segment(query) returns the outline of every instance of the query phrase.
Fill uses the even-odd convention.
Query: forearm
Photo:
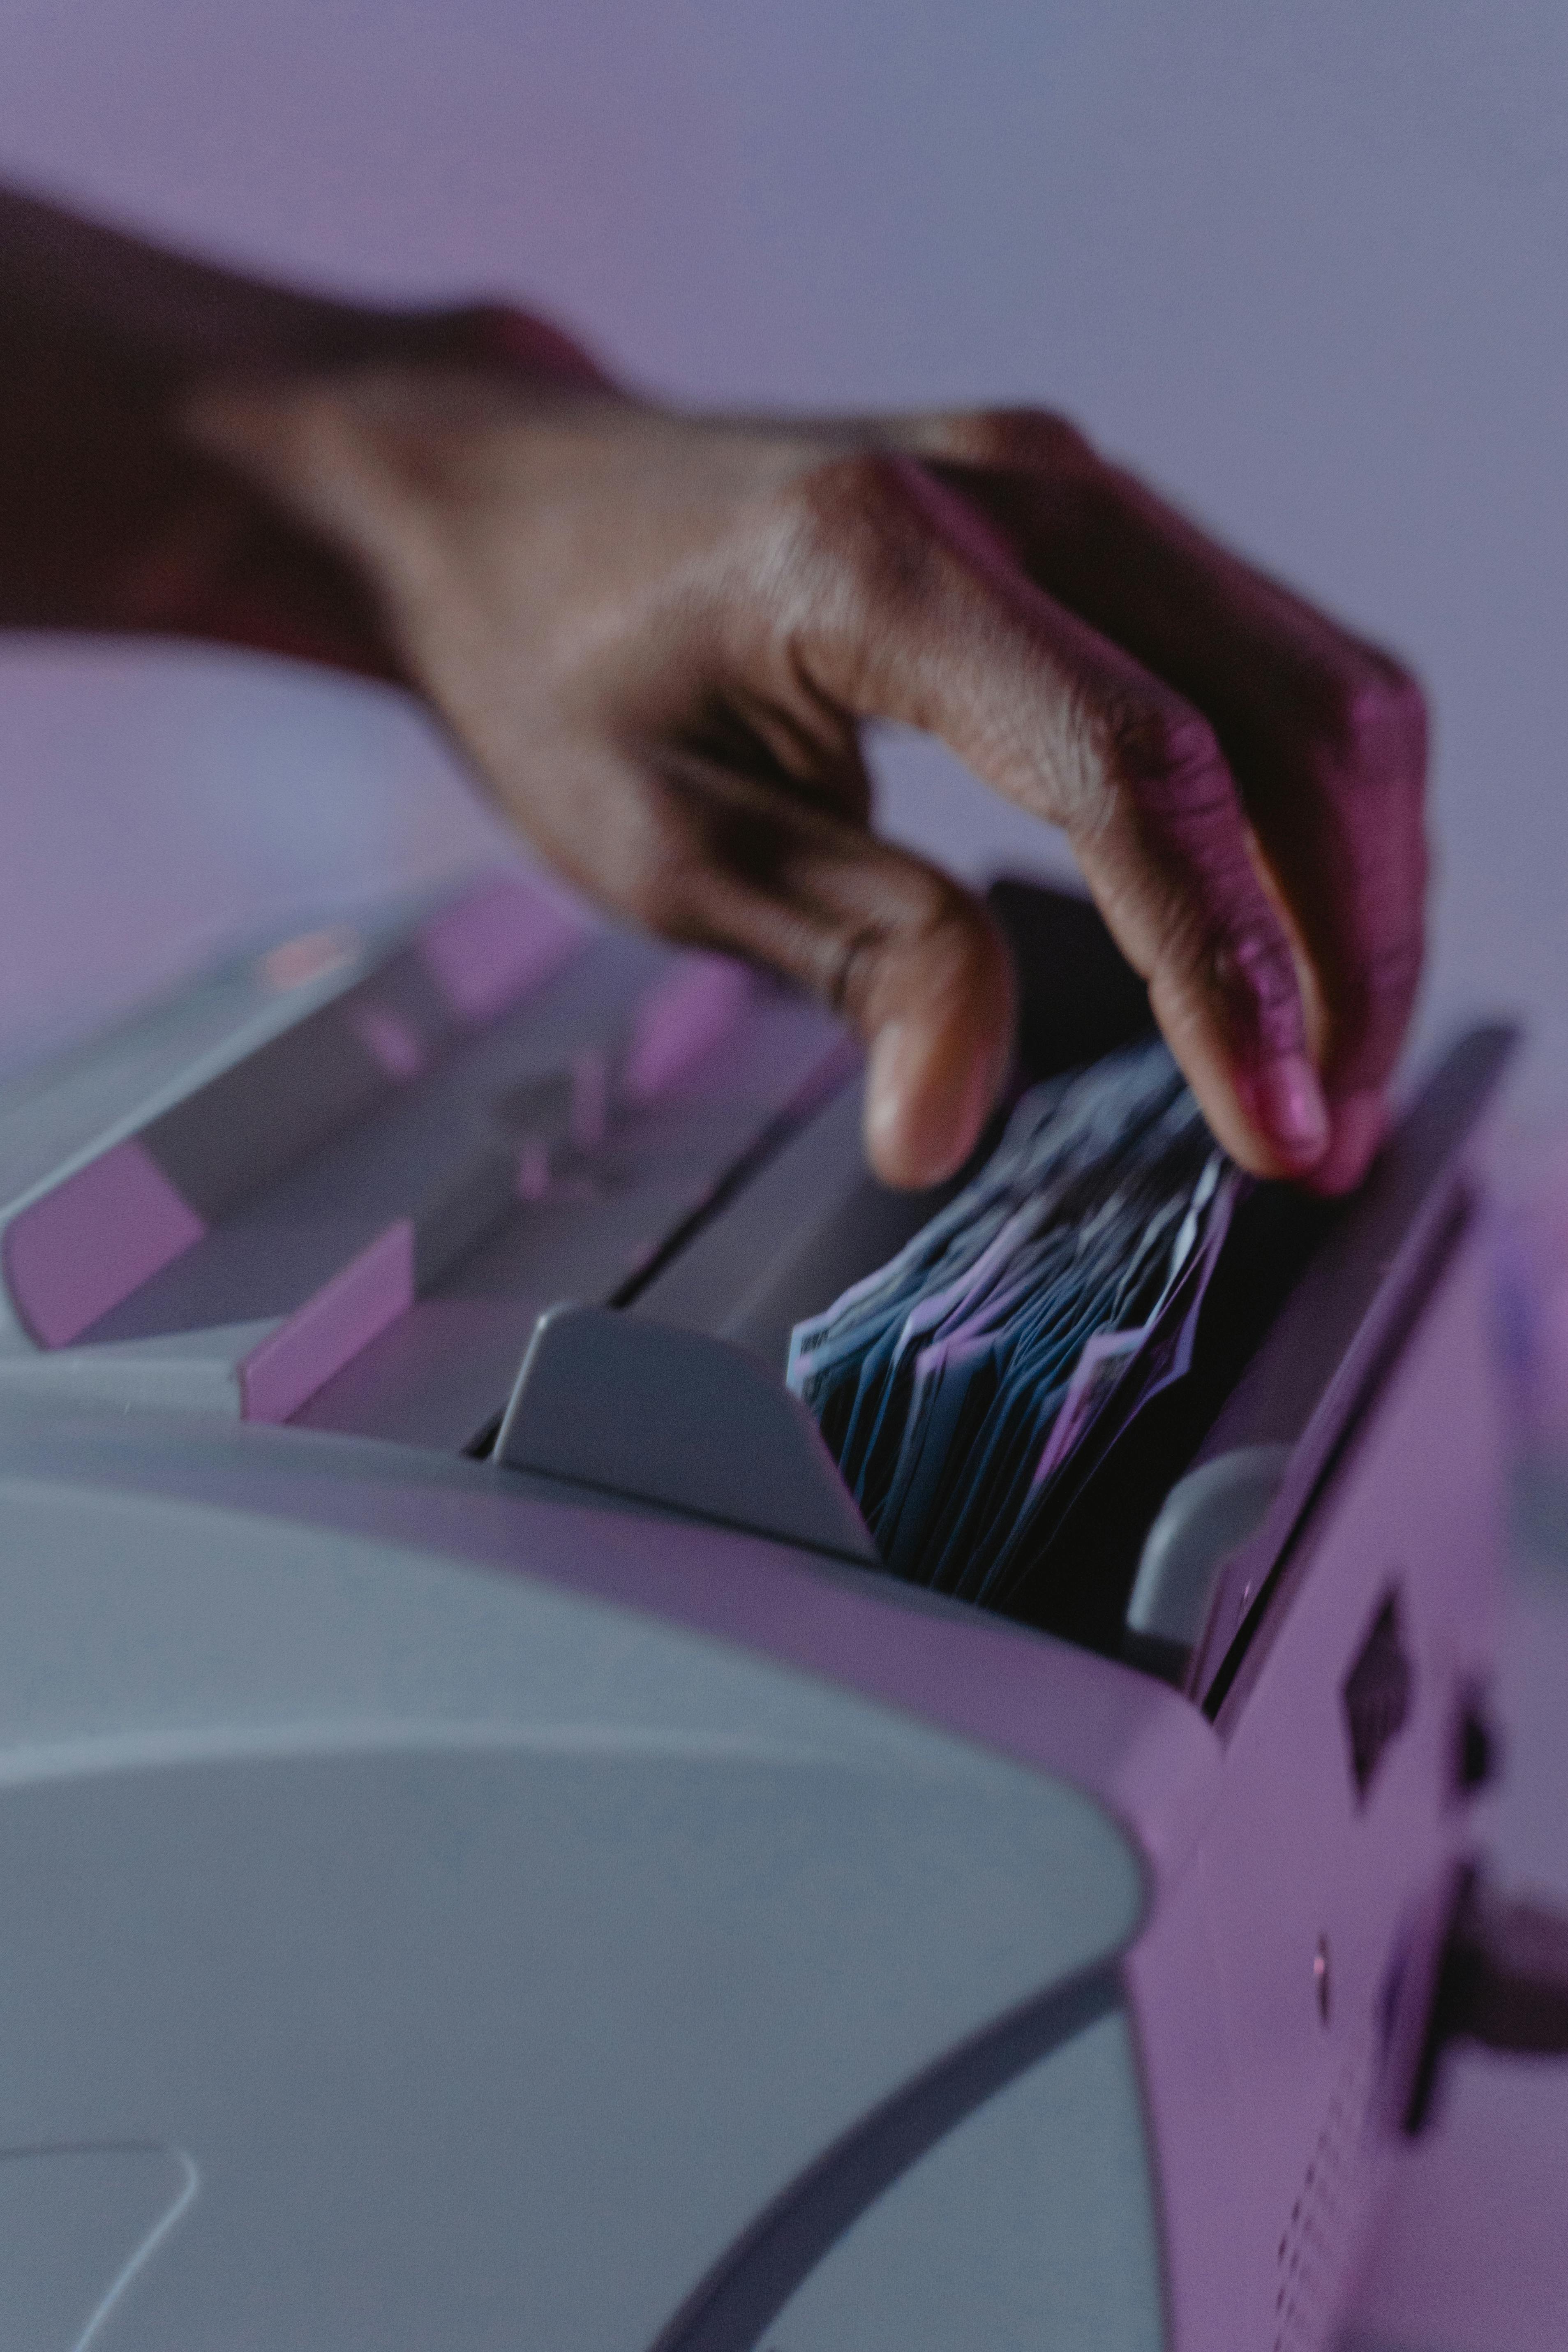
[[[593,373],[580,354],[544,324],[485,305],[420,313],[317,298],[190,260],[9,191],[0,193],[0,627],[189,635],[304,656],[366,674],[402,677],[371,591],[357,567],[255,479],[202,446],[189,421],[208,384],[287,387],[303,379],[349,378],[369,370],[499,364],[547,378]]]

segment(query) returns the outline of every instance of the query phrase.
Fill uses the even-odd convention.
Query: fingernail
[[[886,1180],[905,1186],[926,1186],[946,1180],[968,1155],[994,1087],[984,1056],[975,1056],[955,1070],[933,1066],[930,1041],[921,1029],[896,1019],[879,1030],[868,1055],[864,1137],[874,1165]]]
[[[868,1140],[888,1134],[900,1123],[903,1090],[900,1066],[904,1054],[903,1024],[895,1020],[885,1024],[874,1036],[868,1055],[865,1120]]]
[[[1330,1118],[1321,1085],[1315,1068],[1303,1055],[1289,1055],[1264,1065],[1250,1079],[1253,1116],[1286,1158],[1305,1168],[1321,1158],[1330,1139]]]
[[[885,1024],[875,1035],[868,1056],[864,1121],[867,1149],[875,1167],[887,1179],[902,1185],[921,1185],[939,1181],[943,1137],[931,1132],[931,1119],[920,1114],[928,1108],[919,1104],[919,1039],[910,1037],[906,1023],[895,1020]]]

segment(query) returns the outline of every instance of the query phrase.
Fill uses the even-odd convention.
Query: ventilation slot
[[[1321,2352],[1332,2340],[1350,2263],[1356,2251],[1367,2189],[1367,2114],[1373,2074],[1370,2042],[1349,2054],[1339,2075],[1297,2197],[1279,2242],[1273,2352]]]

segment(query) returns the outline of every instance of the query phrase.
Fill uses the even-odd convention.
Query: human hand
[[[619,395],[562,342],[541,353],[532,321],[479,312],[467,349],[328,370],[208,377],[184,396],[186,430],[346,564],[379,633],[361,661],[423,694],[500,803],[546,857],[593,898],[662,934],[775,965],[845,1012],[868,1045],[868,1151],[889,1182],[931,1183],[967,1157],[1005,1074],[1012,1034],[1007,953],[982,903],[946,874],[875,835],[861,723],[893,719],[941,736],[983,781],[1064,831],[1220,1141],[1247,1168],[1341,1191],[1364,1172],[1419,975],[1425,878],[1423,698],[1400,666],[1223,551],[1059,420],[1030,411],[818,424],[695,417]]]

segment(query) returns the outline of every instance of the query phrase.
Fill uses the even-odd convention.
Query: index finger
[[[1399,664],[1222,547],[1125,470],[1104,463],[1069,426],[1030,413],[921,420],[909,436],[996,527],[1034,580],[1200,709],[1213,726],[1272,875],[1310,957],[1321,1013],[1318,1050],[1335,1133],[1314,1181],[1331,1190],[1359,1176],[1381,1129],[1383,1097],[1407,1025],[1422,967],[1426,860],[1423,812],[1426,749],[1426,711],[1419,686]]]
[[[970,508],[910,459],[861,455],[816,469],[802,487],[792,542],[779,568],[783,646],[795,671],[857,716],[898,719],[941,736],[982,779],[1067,832],[1118,943],[1150,984],[1152,1006],[1218,1137],[1242,1163],[1266,1175],[1299,1174],[1315,1165],[1329,1140],[1326,1113],[1310,1058],[1292,946],[1260,872],[1245,815],[1212,728],[1184,698],[1025,577]]]

